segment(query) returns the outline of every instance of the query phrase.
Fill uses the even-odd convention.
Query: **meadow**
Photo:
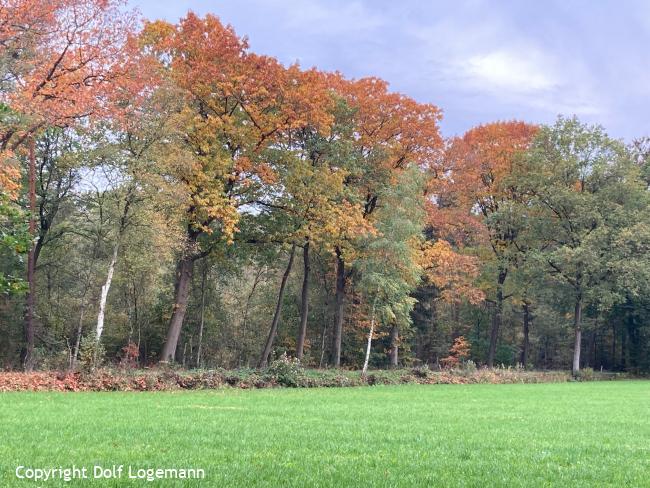
[[[0,394],[0,486],[373,486],[585,486],[650,486],[650,381],[618,381],[507,385],[415,385],[342,388],[186,391],[168,392],[102,392],[96,393],[18,392]],[[16,466],[35,468],[85,466],[91,475],[93,465],[144,468],[204,468],[204,480],[154,480],[119,478],[34,481],[16,479]]]

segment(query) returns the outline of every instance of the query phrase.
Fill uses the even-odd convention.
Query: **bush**
[[[463,336],[460,336],[455,339],[453,344],[449,351],[449,356],[446,357],[440,360],[441,365],[445,368],[451,369],[456,367],[464,361],[470,355],[471,345]]]
[[[79,361],[84,370],[92,370],[98,368],[103,364],[105,356],[105,350],[103,344],[97,340],[94,334],[83,337],[81,340],[79,351]]]
[[[425,365],[415,367],[411,371],[413,376],[417,378],[427,378],[431,377],[432,373],[432,372],[427,364],[423,364]]]
[[[462,368],[464,371],[472,373],[476,372],[477,368],[476,364],[473,360],[468,360],[463,363]]]
[[[594,379],[594,372],[593,368],[587,367],[578,371],[577,376],[576,374],[576,379],[583,381],[589,381]]]
[[[139,350],[138,345],[130,341],[127,345],[122,348],[122,352],[120,360],[120,366],[127,369],[133,369],[137,367],[140,353]]]
[[[301,385],[305,377],[304,369],[302,368],[298,359],[288,357],[285,352],[280,358],[272,362],[267,371],[267,375],[277,382],[281,386],[295,387]]]

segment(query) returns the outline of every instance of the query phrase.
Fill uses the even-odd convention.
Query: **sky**
[[[517,119],[537,123],[552,123],[558,114],[577,115],[582,121],[602,124],[610,135],[628,141],[650,133],[650,1],[646,0],[327,0],[129,0],[148,19],[160,18],[176,23],[189,9],[199,14],[213,13],[243,36],[247,35],[252,51],[277,57],[283,63],[299,62],[301,66],[341,72],[349,78],[376,76],[389,81],[391,89],[421,101],[435,104],[443,110],[442,132],[446,137],[459,134],[476,125],[493,121]]]

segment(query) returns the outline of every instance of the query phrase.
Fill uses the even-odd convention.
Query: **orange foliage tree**
[[[208,15],[203,19],[190,12],[178,25],[161,22],[149,23],[144,30],[140,40],[144,49],[159,61],[161,75],[179,101],[171,126],[173,132],[166,165],[169,175],[180,185],[186,235],[184,248],[177,265],[174,307],[161,361],[173,361],[186,310],[194,261],[211,253],[211,247],[220,240],[209,236],[216,234],[223,240],[231,241],[236,232],[241,207],[255,203],[268,185],[276,181],[277,173],[266,153],[292,130],[308,125],[324,131],[331,121],[328,109],[331,99],[326,86],[315,71],[302,71],[298,66],[283,67],[276,59],[251,53],[246,40],[238,37],[230,26],[224,26],[216,16]]]
[[[504,291],[505,280],[514,263],[515,244],[517,239],[517,231],[510,223],[501,218],[496,218],[497,214],[522,197],[506,183],[517,157],[528,148],[538,130],[537,126],[518,121],[492,123],[479,126],[468,131],[464,136],[453,139],[444,154],[445,165],[454,176],[450,191],[459,208],[482,218],[482,226],[495,259],[496,269],[496,278],[493,293],[493,317],[487,361],[488,368],[493,365],[504,302],[507,297]]]
[[[439,122],[442,116],[441,111],[433,104],[423,104],[401,94],[390,92],[386,82],[377,78],[365,78],[358,80],[346,80],[338,74],[329,75],[329,82],[332,88],[350,109],[348,124],[351,149],[347,166],[349,173],[346,183],[352,201],[360,206],[363,218],[373,225],[374,211],[381,202],[382,195],[398,184],[400,174],[412,165],[424,170],[435,166],[439,162],[442,142],[439,132]],[[354,236],[345,235],[341,237],[334,247],[336,258],[336,291],[335,322],[331,362],[336,366],[340,365],[342,336],[346,291],[346,285],[354,258]]]
[[[29,152],[29,180],[30,234],[35,235],[36,226],[34,216],[36,205],[35,182],[34,138],[38,131],[48,127],[69,127],[78,125],[81,121],[114,114],[116,95],[125,96],[120,91],[129,86],[128,81],[134,71],[129,50],[132,45],[129,41],[136,24],[136,16],[124,10],[124,2],[117,0],[7,0],[0,5],[0,62],[4,68],[0,76],[0,101],[2,108],[0,123],[0,190],[10,194],[16,191],[17,174],[11,164],[15,151],[27,140],[31,140]],[[33,365],[34,330],[35,256],[33,245],[29,251],[27,271],[29,285],[25,323],[26,346],[23,356],[24,368],[31,370]]]
[[[464,361],[470,354],[471,348],[471,344],[466,340],[464,336],[460,336],[455,339],[453,344],[449,351],[449,356],[448,356],[440,360],[443,367],[450,368],[456,367]]]

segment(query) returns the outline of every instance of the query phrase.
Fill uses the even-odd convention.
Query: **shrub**
[[[120,360],[120,365],[125,368],[130,369],[136,368],[138,364],[139,354],[139,350],[138,345],[130,341],[127,345],[122,348],[122,352]]]
[[[104,347],[100,341],[97,341],[95,335],[89,335],[82,338],[79,350],[79,361],[83,369],[90,370],[97,368],[103,364],[105,356],[105,351]]]
[[[470,355],[471,344],[462,336],[460,336],[455,339],[453,344],[449,351],[449,355],[440,361],[443,367],[448,368],[452,368],[456,367],[464,361]]]
[[[295,387],[300,385],[305,376],[303,367],[302,368],[298,359],[288,357],[285,352],[281,357],[271,363],[267,370],[267,374],[281,386]]]
[[[413,375],[417,378],[427,378],[431,377],[432,373],[432,372],[427,364],[423,364],[425,365],[418,366],[412,369],[411,371]]]
[[[476,372],[477,368],[476,364],[475,362],[471,360],[467,360],[467,361],[463,363],[462,368],[464,371],[472,373]]]
[[[576,376],[576,379],[585,381],[589,381],[594,379],[594,372],[593,368],[587,367],[580,370],[579,371]]]

